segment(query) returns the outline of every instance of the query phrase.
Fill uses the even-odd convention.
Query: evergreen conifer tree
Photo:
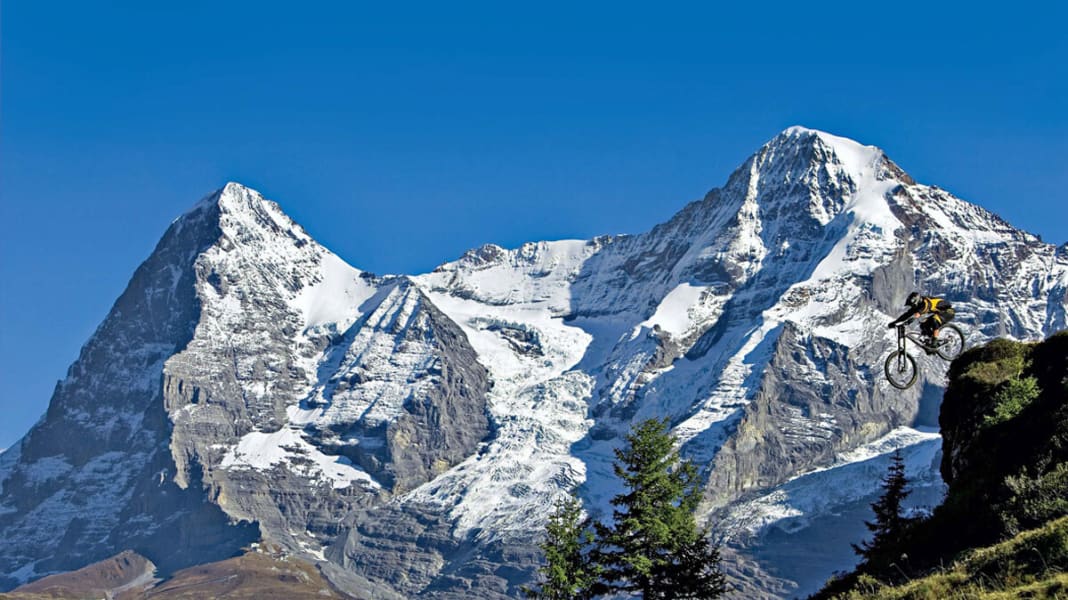
[[[725,579],[719,568],[720,558],[717,548],[707,540],[707,532],[698,528],[694,516],[700,497],[700,481],[693,463],[680,461],[674,438],[668,433],[668,421],[646,420],[636,426],[628,437],[626,447],[616,450],[615,472],[628,490],[612,499],[614,524],[611,528],[598,523],[598,561],[603,567],[597,592],[640,592],[643,598],[716,598],[725,591]]]
[[[582,504],[578,498],[573,495],[557,502],[546,526],[546,537],[540,546],[546,557],[546,564],[537,570],[543,578],[539,589],[525,589],[527,597],[551,600],[567,600],[592,598],[591,589],[596,580],[597,568],[588,557],[593,538],[587,520],[582,519]]]
[[[871,562],[876,559],[899,539],[909,519],[903,516],[902,505],[905,498],[911,493],[907,488],[908,481],[905,475],[904,459],[898,450],[892,457],[888,471],[882,483],[883,492],[879,499],[871,505],[875,515],[874,521],[865,521],[865,525],[873,534],[873,538],[859,545],[853,544],[854,552],[863,557],[866,561]]]

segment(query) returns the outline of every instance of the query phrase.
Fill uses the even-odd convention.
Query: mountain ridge
[[[876,148],[808,129],[790,128],[766,143],[719,187],[644,234],[529,243],[510,250],[487,244],[425,274],[376,276],[359,270],[317,243],[274,202],[231,182],[176,219],[61,384],[45,418],[13,451],[0,455],[0,529],[18,541],[15,553],[0,551],[0,569],[18,582],[108,555],[124,540],[165,570],[183,564],[199,545],[162,545],[168,527],[191,527],[224,555],[261,538],[329,568],[342,567],[406,594],[447,594],[462,588],[487,597],[515,595],[538,558],[533,541],[554,499],[578,484],[592,512],[608,507],[611,451],[634,419],[668,415],[687,455],[701,460],[707,482],[702,516],[716,520],[781,485],[879,439],[920,440],[891,433],[915,425],[945,369],[924,356],[922,384],[904,393],[889,389],[876,370],[890,341],[884,322],[916,286],[949,297],[980,338],[1003,333],[1032,338],[1063,322],[1068,295],[1068,259],[1055,248],[940,190],[917,184]],[[88,538],[69,507],[90,479],[106,538]],[[789,518],[764,524],[737,539],[765,537]],[[43,517],[55,535],[44,540],[27,525]],[[64,557],[63,540],[82,542],[86,555]],[[92,431],[81,446],[68,443],[71,431]],[[116,525],[122,518],[141,524],[140,533]]]

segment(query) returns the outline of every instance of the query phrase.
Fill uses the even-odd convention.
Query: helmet
[[[923,300],[921,295],[917,292],[912,292],[908,297],[905,305],[910,308],[917,308],[921,305]]]

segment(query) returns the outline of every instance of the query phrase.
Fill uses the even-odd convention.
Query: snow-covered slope
[[[611,453],[634,421],[667,416],[686,454],[703,466],[707,484],[702,514],[719,523],[742,588],[753,594],[785,595],[805,591],[849,557],[808,558],[803,579],[786,548],[814,543],[829,518],[842,535],[863,535],[857,508],[877,489],[885,453],[905,447],[913,473],[936,495],[940,484],[930,465],[939,440],[931,429],[946,365],[922,356],[923,381],[905,393],[886,385],[880,365],[893,340],[886,326],[913,288],[948,297],[973,343],[996,334],[1033,339],[1066,326],[1068,254],[939,189],[916,183],[876,148],[801,127],[786,130],[754,154],[720,187],[645,234],[525,244],[515,250],[486,245],[421,276],[378,277],[359,271],[317,244],[275,204],[234,183],[207,198],[175,222],[58,388],[48,414],[17,447],[0,455],[0,531],[15,543],[0,549],[0,567],[12,584],[134,548],[164,568],[189,564],[206,543],[223,554],[259,536],[316,562],[343,587],[375,586],[409,596],[460,593],[486,597],[517,595],[537,557],[533,544],[555,499],[577,485],[593,513],[604,513],[614,488]],[[198,534],[172,543],[176,527]]]

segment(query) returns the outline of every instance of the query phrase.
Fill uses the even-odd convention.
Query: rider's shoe
[[[937,354],[939,348],[948,342],[944,339],[934,338],[927,336],[923,336],[921,339],[923,343],[924,351],[929,355]]]
[[[939,345],[938,340],[927,335],[923,335],[920,339],[923,348],[927,355],[931,355],[937,352],[936,348]]]

